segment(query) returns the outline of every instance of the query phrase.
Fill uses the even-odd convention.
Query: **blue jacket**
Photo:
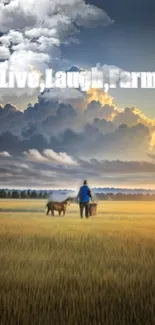
[[[88,186],[87,185],[83,185],[80,189],[77,197],[79,199],[80,203],[85,203],[89,202],[90,198],[91,196],[92,198],[91,192]]]

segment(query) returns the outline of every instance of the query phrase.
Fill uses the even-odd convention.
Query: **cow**
[[[63,213],[63,215],[64,217],[67,209],[67,206],[71,205],[70,204],[67,198],[66,200],[65,200],[61,202],[55,202],[51,201],[47,203],[46,208],[47,210],[46,215],[48,215],[51,210],[52,217],[53,215],[54,217],[54,211],[57,211],[59,214],[60,217],[62,211]]]

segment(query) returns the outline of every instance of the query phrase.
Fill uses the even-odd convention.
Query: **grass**
[[[87,220],[80,220],[77,204],[70,206],[66,217],[46,217],[44,211],[45,201],[0,200],[0,207],[0,325],[155,325],[155,206],[153,202],[108,202],[100,203],[98,216]]]

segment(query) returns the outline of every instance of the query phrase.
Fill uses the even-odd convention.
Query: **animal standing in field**
[[[52,201],[47,203],[46,208],[47,208],[47,212],[46,215],[48,215],[51,210],[52,217],[53,215],[54,217],[54,211],[57,211],[59,213],[59,217],[63,211],[63,216],[65,216],[67,210],[67,206],[71,205],[70,204],[68,200],[69,199],[65,200],[62,202],[52,202]]]

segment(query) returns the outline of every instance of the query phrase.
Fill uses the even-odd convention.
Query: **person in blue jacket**
[[[83,185],[80,189],[78,194],[77,199],[79,201],[80,209],[80,215],[82,219],[83,217],[83,213],[85,209],[85,217],[88,218],[89,216],[89,206],[90,198],[93,202],[93,199],[91,191],[89,187],[88,188],[87,180],[84,180]]]

